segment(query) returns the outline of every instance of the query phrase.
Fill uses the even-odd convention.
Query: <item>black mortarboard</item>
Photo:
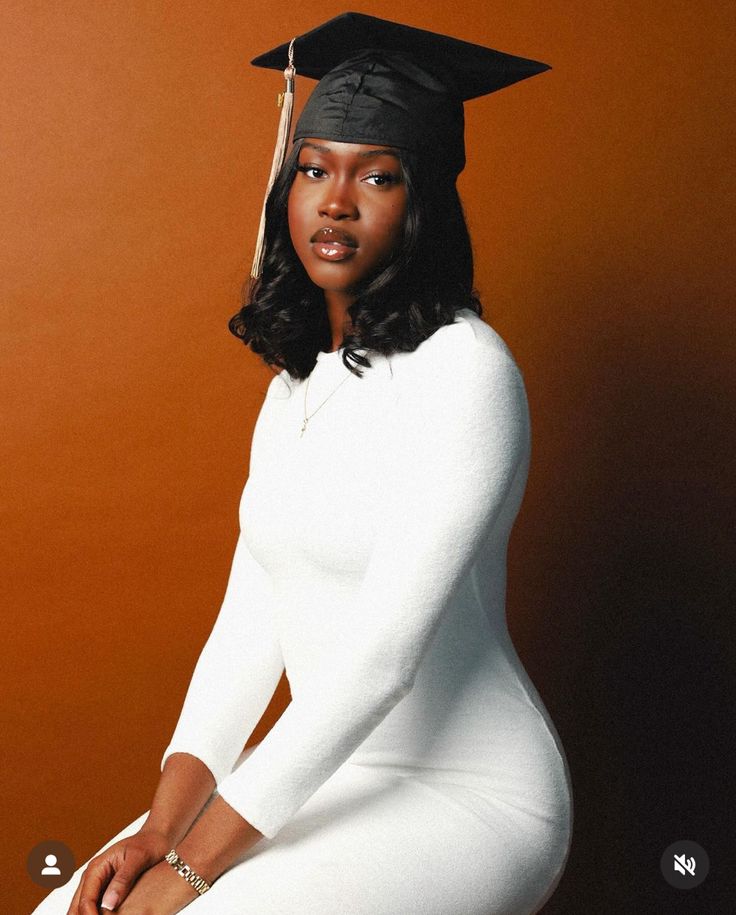
[[[446,36],[359,13],[346,12],[251,61],[254,66],[283,70],[287,81],[284,107],[269,188],[282,164],[288,142],[295,72],[319,80],[298,120],[293,139],[311,137],[354,143],[378,143],[411,150],[430,150],[433,158],[453,180],[465,166],[463,103],[549,69],[549,65]],[[260,248],[252,271],[255,277],[260,271]]]

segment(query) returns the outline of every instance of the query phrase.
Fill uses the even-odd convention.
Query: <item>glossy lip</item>
[[[356,249],[346,245],[331,243],[317,243],[312,246],[314,255],[318,258],[327,261],[335,262],[342,261],[353,257],[356,253]]]
[[[350,233],[344,230],[331,227],[323,227],[313,234],[309,243],[321,243],[325,246],[345,246],[351,248],[359,248],[357,239]]]

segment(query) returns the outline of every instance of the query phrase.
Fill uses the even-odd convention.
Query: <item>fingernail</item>
[[[112,910],[118,905],[120,898],[118,893],[114,890],[105,894],[103,897],[101,908]]]

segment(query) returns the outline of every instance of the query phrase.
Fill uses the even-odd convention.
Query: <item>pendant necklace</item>
[[[353,373],[348,369],[348,374],[318,407],[308,416],[306,407],[307,401],[307,392],[311,375],[307,378],[307,382],[305,387],[304,408],[304,420],[300,432],[300,438],[302,437],[307,427],[307,423],[330,398],[348,379]]]

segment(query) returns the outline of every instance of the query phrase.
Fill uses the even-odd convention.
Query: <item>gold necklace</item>
[[[300,432],[300,438],[302,437],[307,427],[307,423],[330,398],[348,379],[353,373],[348,369],[348,374],[318,407],[308,416],[306,407],[307,401],[307,392],[311,375],[307,378],[307,382],[305,387],[304,408],[304,420]]]

